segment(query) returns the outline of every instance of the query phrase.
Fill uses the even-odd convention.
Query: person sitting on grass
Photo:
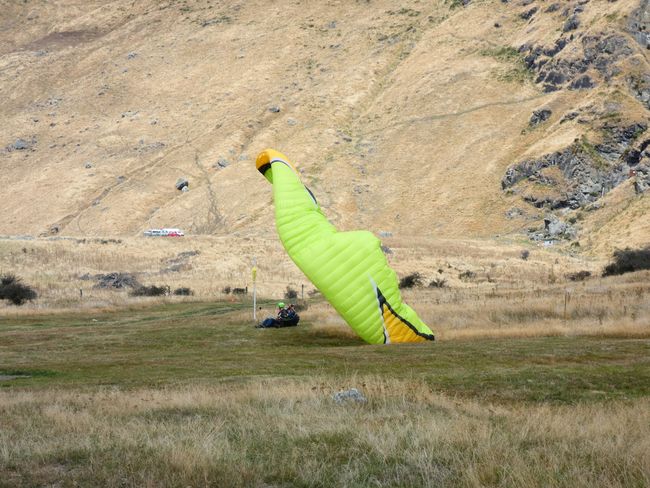
[[[286,309],[285,317],[283,319],[286,326],[295,326],[299,323],[300,318],[295,309],[293,304],[290,304]]]
[[[298,325],[299,317],[295,311],[293,305],[286,306],[282,301],[278,305],[278,311],[275,318],[271,317],[266,318],[262,323],[257,325],[256,328],[278,328]]]

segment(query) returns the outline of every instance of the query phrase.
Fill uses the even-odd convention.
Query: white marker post
[[[256,279],[257,271],[256,262],[256,258],[253,258],[252,276],[253,286],[253,318],[255,323],[257,323],[256,312]]]

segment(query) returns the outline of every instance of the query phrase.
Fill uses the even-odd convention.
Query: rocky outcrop
[[[571,90],[588,89],[596,86],[597,82],[592,76],[596,73],[606,82],[619,73],[618,61],[632,54],[633,50],[624,36],[615,33],[601,34],[583,36],[579,41],[574,40],[572,36],[564,36],[557,39],[552,46],[536,46],[524,45],[519,48],[519,52],[524,55],[524,61],[528,69],[538,74],[534,82],[542,85],[545,92],[551,92],[566,88]],[[558,56],[568,44],[573,42],[580,42],[582,56]]]
[[[628,27],[629,32],[633,35],[637,42],[645,49],[650,49],[650,0],[642,0],[639,8],[636,10],[629,16]]]
[[[631,91],[634,96],[638,100],[650,111],[650,73],[645,73],[638,76],[632,76],[628,78],[628,84]]]
[[[538,229],[530,229],[528,234],[531,239],[535,241],[547,241],[570,240],[574,240],[578,234],[576,227],[560,219],[556,215],[549,214],[544,219],[542,228]]]
[[[524,199],[538,208],[556,209],[563,208],[577,209],[596,201],[612,189],[631,177],[635,177],[635,187],[638,192],[645,192],[650,186],[649,174],[650,166],[650,139],[640,140],[640,136],[648,129],[645,123],[637,123],[626,127],[603,126],[604,140],[601,144],[592,145],[585,139],[579,139],[563,150],[548,154],[536,159],[525,160],[508,168],[502,180],[502,189],[518,192],[518,186],[523,182],[532,182],[561,190],[542,197],[526,195]],[[556,166],[560,171],[563,181],[548,176],[544,170]]]
[[[130,288],[134,288],[140,286],[140,284],[133,274],[127,273],[113,272],[115,273],[102,274],[98,274],[94,276],[91,276],[87,274],[80,277],[83,280],[88,280],[93,279],[97,281],[93,288],[102,289],[109,289],[113,288],[120,289],[129,287]]]
[[[532,115],[529,121],[529,126],[534,127],[546,121],[552,115],[552,111],[549,109],[541,109],[533,111]]]

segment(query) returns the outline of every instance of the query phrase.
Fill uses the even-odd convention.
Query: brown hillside
[[[648,18],[647,1],[482,1],[392,2],[387,0],[310,2],[298,1],[55,1],[5,2],[0,19],[0,147],[0,180],[3,190],[0,235],[138,236],[149,227],[182,227],[188,235],[274,236],[270,188],[252,164],[257,153],[269,145],[286,153],[299,167],[329,217],[343,229],[364,228],[403,236],[487,238],[539,228],[549,211],[574,223],[576,234],[561,242],[576,241],[598,253],[609,253],[613,247],[646,243],[650,240],[649,193],[636,190],[631,176],[578,208],[534,206],[523,197],[561,199],[572,183],[548,168],[549,180],[529,179],[504,192],[501,181],[510,166],[568,148],[577,140],[585,141],[585,155],[614,132],[606,127],[647,126],[648,49],[639,35]],[[639,128],[604,165],[613,171],[631,150],[638,150],[641,169],[649,160],[642,146],[649,134]],[[571,75],[551,91],[541,76],[554,63]],[[537,47],[551,47],[559,38],[567,42],[561,52],[526,58]],[[551,109],[551,117],[536,126],[528,125],[534,110]],[[189,192],[179,192],[174,185],[179,176],[189,179]],[[583,71],[571,73],[580,59],[587,60]],[[593,86],[578,85],[586,74]],[[577,19],[577,26],[566,31],[569,20]]]

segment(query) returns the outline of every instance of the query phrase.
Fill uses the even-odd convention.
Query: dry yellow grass
[[[144,284],[167,284],[172,288],[188,285],[200,297],[222,297],[221,290],[226,286],[252,289],[251,269],[253,259],[257,259],[258,292],[263,296],[280,298],[288,285],[306,295],[314,288],[287,256],[276,235],[271,238],[210,237],[206,236],[175,239],[153,238],[89,239],[36,239],[30,240],[0,239],[0,271],[14,273],[40,290],[43,302],[78,301],[80,288],[84,288],[84,297],[94,296],[97,292],[91,288],[96,281],[80,279],[85,275],[116,272],[133,272]],[[583,258],[505,241],[440,240],[415,237],[385,237],[382,242],[392,250],[387,259],[400,276],[419,271],[428,285],[429,280],[442,277],[453,287],[492,286],[492,281],[499,286],[524,288],[554,280],[563,280],[566,273],[584,269],[596,271],[605,261]],[[476,279],[465,283],[458,275],[466,270],[477,274]],[[531,249],[529,260],[521,260],[521,251]],[[183,257],[183,252],[196,254]]]
[[[446,340],[476,337],[571,335],[647,336],[650,325],[648,272],[605,278],[598,277],[605,261],[560,253],[552,249],[525,247],[513,242],[410,239],[389,237],[382,240],[392,251],[387,258],[401,277],[414,272],[422,273],[424,288],[403,291],[404,298],[437,333],[439,339]],[[0,271],[15,273],[39,291],[40,299],[20,307],[0,303],[0,315],[67,313],[75,310],[141,307],[157,302],[207,300],[231,300],[251,302],[252,284],[250,273],[252,259],[256,256],[259,269],[257,287],[259,301],[282,298],[287,286],[304,295],[311,307],[302,316],[325,334],[350,334],[348,328],[329,305],[310,295],[314,288],[290,260],[278,241],[263,242],[254,238],[241,242],[237,238],[194,237],[186,239],[125,238],[118,242],[37,239],[28,241],[0,240]],[[134,298],[126,290],[100,290],[92,288],[97,281],[82,276],[112,272],[132,272],[142,283],[192,288],[194,297]],[[249,288],[249,296],[236,297],[222,293],[225,286]],[[571,282],[567,276],[578,271],[590,271],[593,276],[582,282]],[[444,288],[427,288],[432,279],[444,280]],[[258,318],[274,312],[270,309],[258,310]],[[189,251],[197,254],[178,260],[178,256]],[[527,260],[521,258],[522,250],[531,250]],[[177,271],[170,271],[170,265],[181,263]],[[242,321],[252,320],[242,312]],[[231,253],[233,248],[244,254]]]
[[[245,385],[132,390],[109,389],[96,392],[0,392],[0,464],[3,468],[4,484],[24,485],[57,482],[98,485],[153,486],[187,485],[258,486],[301,484],[309,486],[518,486],[615,487],[642,486],[650,481],[650,405],[647,399],[566,407],[552,406],[497,406],[452,398],[436,393],[425,383],[353,376],[334,382],[317,378],[310,381],[270,380]],[[359,387],[369,400],[364,404],[335,405],[331,394],[352,386]]]

